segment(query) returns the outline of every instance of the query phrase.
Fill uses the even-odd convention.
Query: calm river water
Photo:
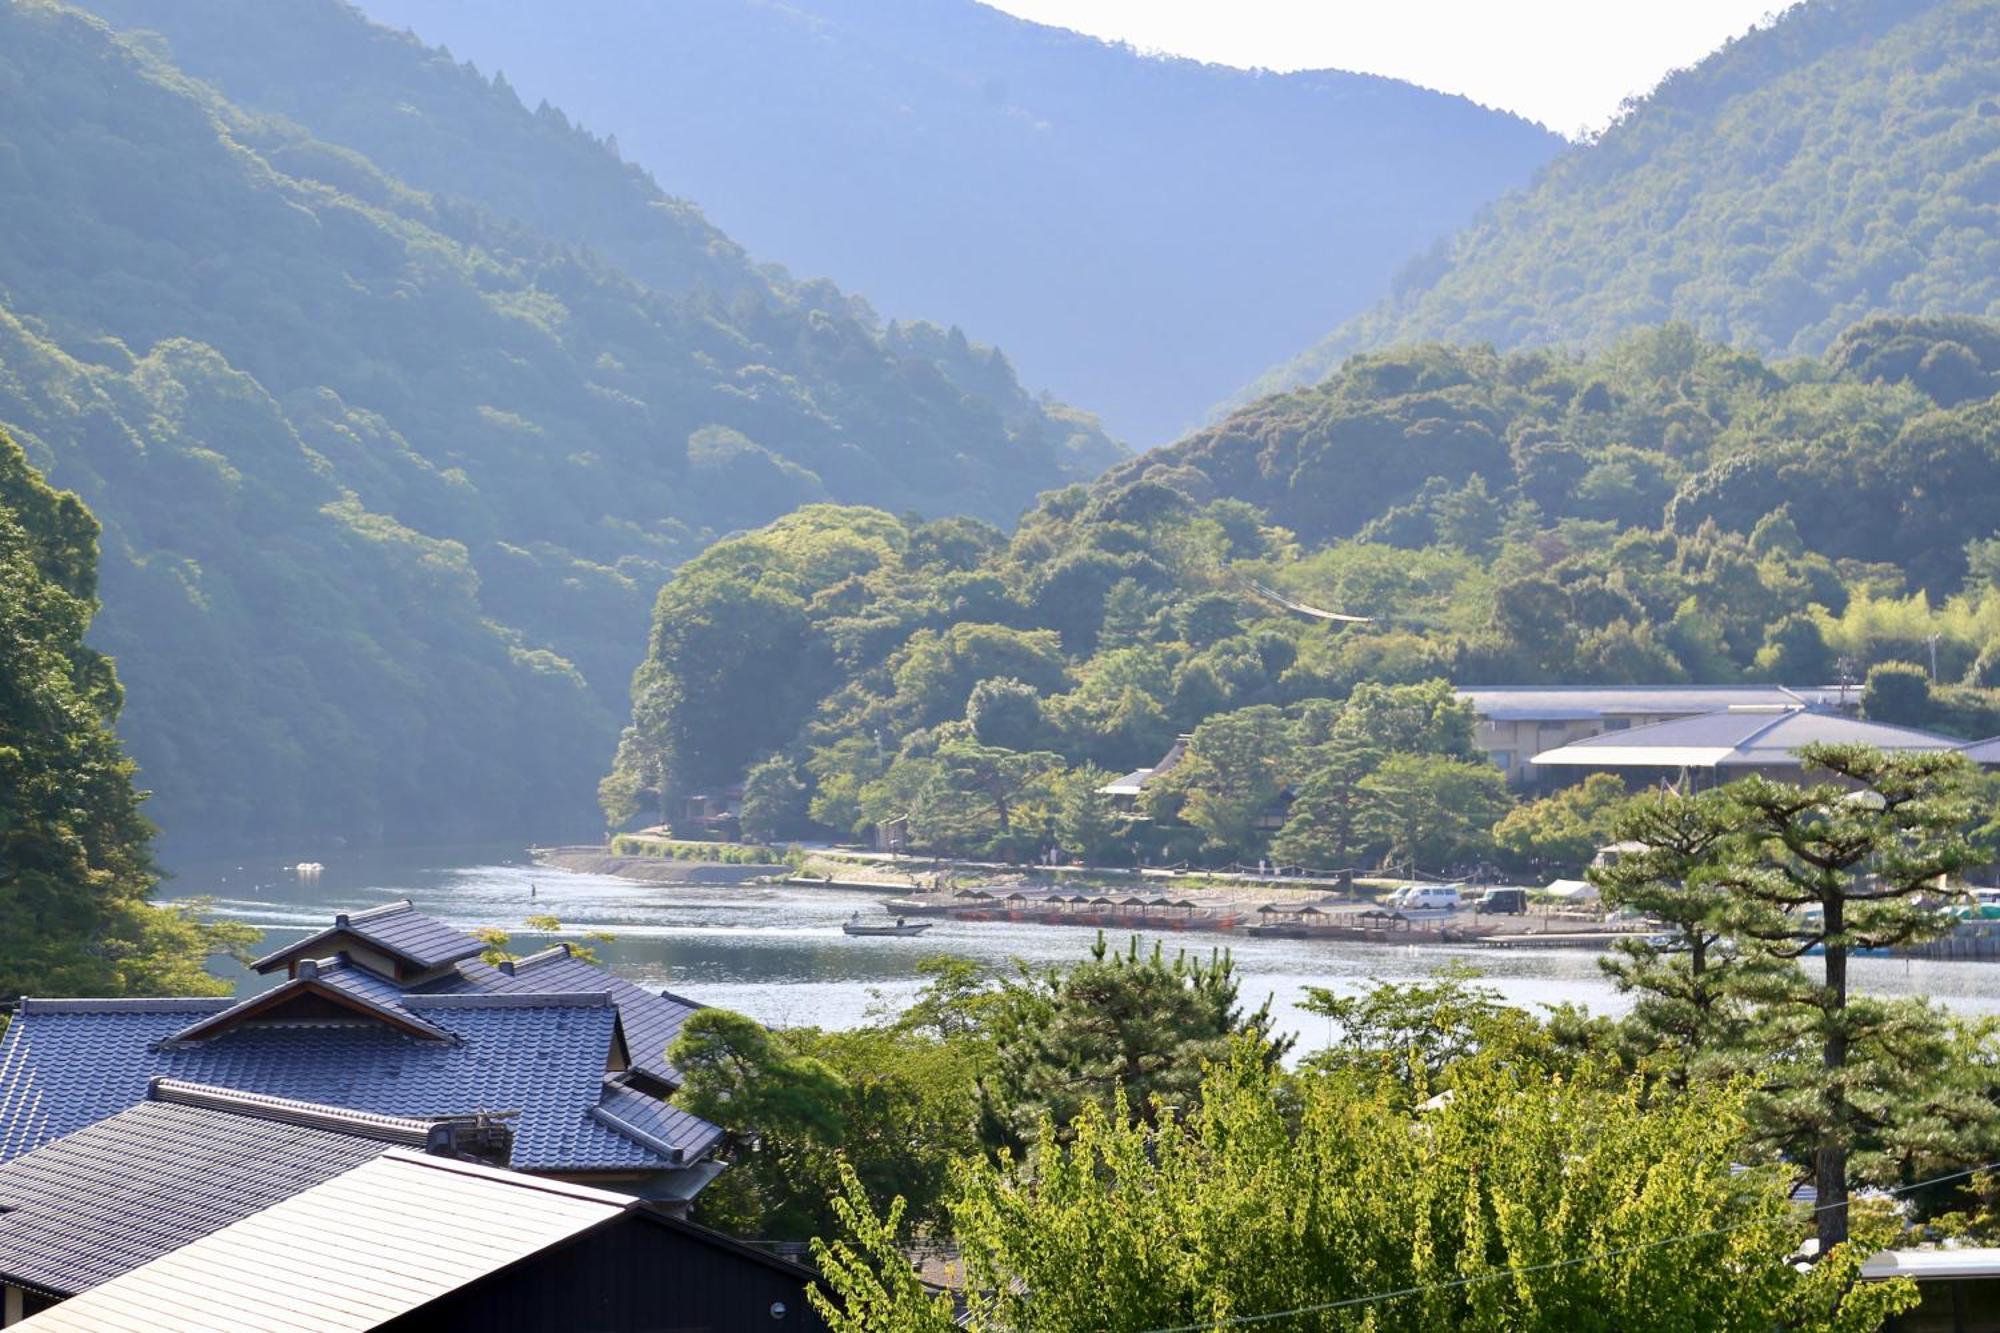
[[[318,880],[303,880],[273,859],[193,863],[177,868],[162,897],[210,897],[217,912],[262,928],[267,949],[330,924],[332,914],[409,896],[426,912],[459,927],[496,926],[515,931],[514,949],[529,952],[546,942],[523,925],[528,915],[555,914],[568,931],[607,931],[616,939],[598,946],[601,959],[623,975],[778,1025],[854,1026],[875,1007],[905,1005],[921,986],[914,965],[927,955],[948,951],[992,964],[1065,962],[1084,955],[1095,936],[1086,929],[1011,924],[942,922],[920,939],[848,938],[838,924],[857,908],[880,914],[874,898],[862,894],[777,888],[680,888],[535,867],[520,849],[481,847],[332,855]],[[1420,979],[1451,960],[1471,962],[1509,1001],[1526,1005],[1573,1001],[1599,1012],[1618,1012],[1623,1001],[1602,977],[1590,950],[1492,951],[1147,933],[1171,949],[1205,950],[1225,943],[1233,952],[1247,1005],[1272,997],[1279,1025],[1311,1048],[1324,1035],[1326,1022],[1297,1008],[1308,986],[1352,993],[1374,980]],[[1928,993],[1954,1009],[2000,1013],[2000,964],[1864,959],[1852,964],[1858,986],[1883,993]],[[270,983],[231,963],[216,967],[247,992]]]

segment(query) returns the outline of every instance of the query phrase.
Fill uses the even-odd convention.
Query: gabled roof
[[[417,1019],[450,1033],[452,1041],[421,1040],[379,1024],[236,1026],[199,1041],[174,1041],[196,1019],[219,1012],[212,1001],[52,1001],[24,999],[0,1049],[0,1160],[7,1160],[144,1100],[149,1080],[160,1076],[397,1116],[452,1116],[481,1112],[517,1112],[513,1162],[518,1168],[543,1171],[662,1170],[673,1165],[664,1155],[590,1115],[603,1096],[603,1074],[618,1035],[618,1010],[602,991],[595,993],[405,996],[400,1005]]]
[[[270,972],[301,958],[318,958],[335,952],[342,936],[349,936],[408,964],[415,971],[425,971],[479,955],[485,947],[478,939],[417,911],[410,900],[402,899],[361,912],[337,914],[332,926],[255,961],[251,967],[260,972]]]
[[[55,1330],[120,1328],[364,1330],[402,1316],[498,1270],[622,1216],[637,1201],[601,1190],[431,1158],[394,1148],[37,1315],[33,1327]]]
[[[624,1226],[640,1241],[678,1237],[678,1244],[781,1274],[803,1292],[815,1273],[697,1225],[673,1218],[633,1196],[416,1154],[397,1147],[35,1316],[24,1326],[40,1330],[171,1330],[175,1333],[234,1333],[238,1330],[348,1330],[442,1326],[447,1311],[434,1303],[495,1274],[601,1230]],[[587,1312],[588,1289],[577,1288],[579,1327],[596,1327]],[[621,1247],[619,1257],[657,1252],[651,1247]],[[673,1311],[674,1291],[661,1289],[662,1310]],[[818,1328],[800,1299],[800,1318]]]
[[[303,959],[297,976],[270,990],[249,997],[220,1012],[199,1019],[170,1038],[176,1042],[200,1041],[247,1021],[282,1022],[289,1016],[296,1017],[301,1007],[315,1000],[323,1002],[313,1007],[314,1021],[329,1022],[333,1013],[345,1012],[358,1021],[379,1022],[408,1036],[437,1041],[451,1040],[451,1033],[411,1014],[405,1007],[320,981],[315,962]]]
[[[1813,743],[1860,743],[1891,751],[1955,750],[1961,741],[1913,729],[1799,708],[1777,709],[1743,708],[1671,720],[1633,729],[1592,736],[1533,756],[1533,764],[1558,766],[1672,768],[1798,767],[1798,750]]]
[[[399,1143],[424,1143],[431,1122],[365,1115],[334,1108],[161,1082],[149,1099],[0,1166],[0,1281],[62,1297],[86,1290],[382,1154]]]

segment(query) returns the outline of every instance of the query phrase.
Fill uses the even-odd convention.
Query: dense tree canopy
[[[1098,860],[1278,861],[1322,870],[1410,864],[1431,872],[1496,860],[1517,873],[1575,873],[1609,834],[1623,786],[1610,776],[1517,810],[1473,743],[1473,719],[1446,684],[1747,682],[1824,686],[1846,673],[1869,716],[1973,738],[2000,732],[2000,531],[1977,499],[2000,488],[2000,402],[1923,378],[1924,346],[2000,351],[2000,325],[1912,318],[1858,325],[1827,358],[1772,363],[1702,341],[1683,325],[1638,334],[1598,357],[1425,347],[1358,358],[1324,386],[1267,402],[1185,442],[1043,498],[1011,536],[967,521],[907,523],[873,510],[816,507],[721,545],[681,570],[661,596],[652,651],[637,678],[634,721],[606,792],[613,816],[670,812],[676,796],[731,781],[775,755],[801,777],[810,819],[834,835],[861,835],[897,819],[914,847],[1032,859],[1053,849]],[[1134,800],[1085,799],[1075,773],[1121,774],[1157,764],[1173,757]]]
[[[121,39],[75,8],[29,0],[0,7],[0,194],[9,222],[0,272],[0,418],[55,481],[80,493],[105,525],[105,604],[97,641],[118,658],[131,694],[124,726],[170,838],[302,840],[314,834],[435,840],[587,824],[591,792],[643,647],[646,608],[669,569],[719,534],[825,497],[1009,519],[1042,488],[1093,473],[1117,453],[1091,421],[1024,392],[1003,355],[940,328],[886,325],[846,292],[759,267],[701,217],[554,110],[524,108],[511,89],[327,0],[302,6],[132,6],[113,17],[202,31],[235,51],[225,95],[186,76],[158,38]]]
[[[156,878],[132,767],[111,731],[123,698],[111,662],[83,642],[96,606],[96,524],[76,496],[49,488],[13,441],[0,432],[0,996],[220,992],[225,988],[202,970],[209,950],[239,945],[247,931],[202,925],[190,912],[149,903]]]

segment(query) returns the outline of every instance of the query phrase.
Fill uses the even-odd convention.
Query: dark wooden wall
[[[683,1228],[635,1212],[532,1257],[381,1327],[401,1333],[460,1329],[514,1333],[780,1333],[825,1333],[826,1326],[806,1299],[806,1281],[788,1268],[766,1263],[726,1243],[712,1243]],[[785,1306],[783,1318],[772,1317],[773,1303]]]

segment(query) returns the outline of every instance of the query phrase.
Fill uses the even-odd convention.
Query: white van
[[[1398,893],[1396,906],[1405,912],[1425,911],[1456,911],[1461,907],[1462,899],[1459,887],[1444,885],[1417,885],[1407,887]]]

